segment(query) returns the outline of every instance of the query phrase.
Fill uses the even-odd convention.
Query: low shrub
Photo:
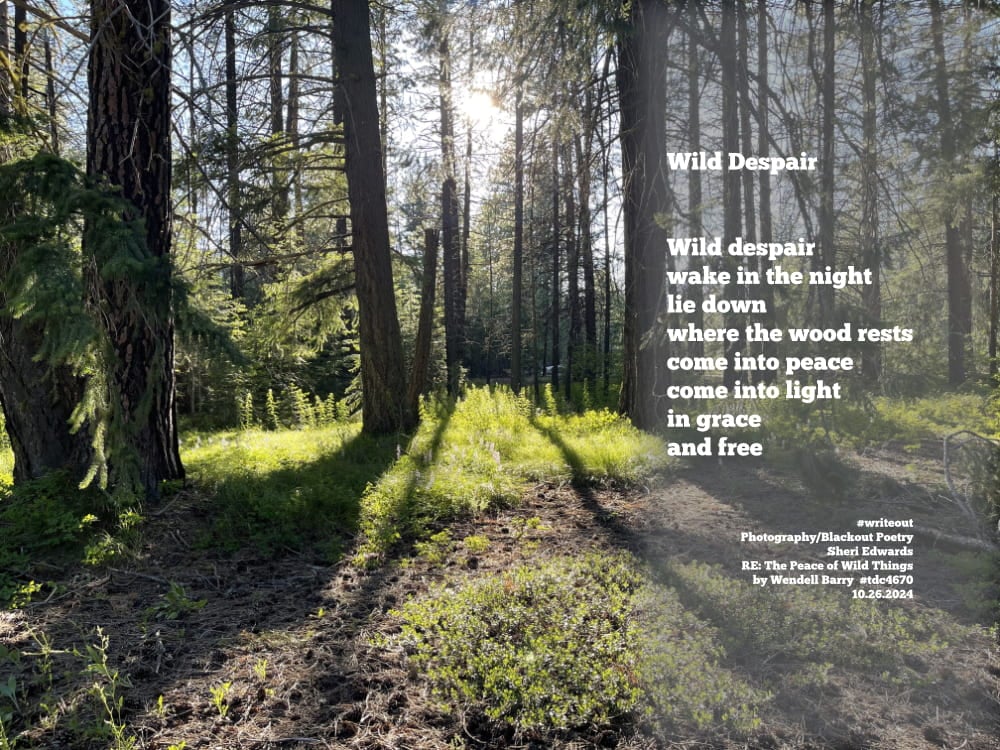
[[[748,731],[757,726],[756,707],[767,698],[719,665],[725,654],[712,629],[685,610],[671,592],[651,586],[628,555],[593,555],[577,558],[556,558],[539,565],[520,567],[492,578],[472,580],[457,586],[442,585],[393,613],[402,623],[399,639],[414,665],[431,684],[434,695],[450,709],[470,707],[495,722],[513,726],[518,733],[606,725],[623,720],[647,720],[664,733],[678,729]]]

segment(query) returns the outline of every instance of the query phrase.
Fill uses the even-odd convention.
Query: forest
[[[388,0],[0,0],[0,749],[389,748],[994,748],[999,725],[1000,355],[1000,8],[994,2],[835,0]]]

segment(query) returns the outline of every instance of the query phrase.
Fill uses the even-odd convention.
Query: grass
[[[507,390],[472,389],[458,403],[426,402],[418,431],[408,441],[400,437],[373,438],[363,435],[355,421],[308,429],[268,431],[254,429],[184,437],[183,457],[190,474],[212,497],[215,520],[202,542],[234,550],[251,543],[267,556],[324,544],[326,557],[335,558],[349,539],[360,533],[363,541],[357,553],[357,561],[376,563],[399,541],[424,539],[449,520],[517,503],[526,481],[637,482],[666,466],[662,444],[606,410],[567,415],[540,412],[527,400]]]
[[[210,498],[211,523],[202,531],[201,544],[233,551],[249,546],[263,556],[272,557],[288,551],[310,550],[326,558],[337,558],[347,536],[352,535],[357,527],[360,497],[368,483],[378,476],[395,457],[396,443],[393,439],[375,439],[360,435],[360,424],[342,423],[313,429],[269,431],[255,429],[185,436],[182,447],[183,462],[199,489]]]
[[[458,403],[428,402],[416,434],[375,439],[361,434],[357,422],[336,421],[289,430],[245,430],[185,434],[182,453],[194,486],[173,511],[178,522],[192,524],[209,554],[243,551],[258,560],[297,552],[332,561],[354,552],[354,561],[376,566],[397,554],[413,565],[391,571],[405,578],[386,605],[397,607],[386,623],[365,609],[363,627],[396,676],[401,655],[447,715],[462,715],[472,732],[532,742],[571,735],[653,733],[665,739],[726,738],[741,747],[748,735],[772,730],[781,705],[797,716],[856,686],[864,696],[901,693],[913,701],[959,684],[946,670],[974,633],[940,610],[851,599],[844,591],[790,587],[760,589],[730,569],[692,560],[688,548],[644,567],[628,553],[578,554],[586,533],[553,519],[567,508],[539,504],[533,517],[521,511],[492,537],[490,524],[458,531],[450,522],[518,503],[527,482],[571,482],[587,486],[643,482],[666,466],[663,445],[605,409],[563,414],[553,397],[542,410],[507,390],[473,389]],[[0,682],[0,749],[6,731],[26,729],[18,746],[49,747],[56,728],[80,747],[129,746],[133,710],[119,701],[136,689],[115,665],[118,654],[138,649],[124,628],[115,633],[127,645],[111,650],[99,629],[97,646],[84,652],[46,646],[47,625],[32,630],[36,646],[0,651],[0,668],[20,659],[15,683]],[[88,520],[86,498],[51,479],[0,495],[0,569],[17,571],[3,597],[17,604],[40,598],[32,561],[65,562],[64,580],[88,557],[100,563],[109,549],[170,550],[170,536],[129,543],[126,532],[142,529],[139,514]],[[300,612],[311,630],[288,630],[285,620],[263,622],[259,642],[277,653],[246,658],[242,684],[232,661],[202,684],[202,702],[218,724],[246,722],[246,686],[278,688],[292,652],[308,652],[313,627],[338,637],[352,613],[338,608],[336,618],[311,602]],[[133,613],[144,633],[203,631],[215,603],[191,583],[148,588],[145,609]],[[886,402],[878,419],[896,422],[907,435],[951,428],[947,396],[943,404]],[[955,592],[970,608],[987,595],[988,565],[975,555],[934,553],[933,564],[957,572]],[[966,421],[974,410],[970,397],[956,396],[957,419]],[[506,556],[512,543],[525,564],[514,566]],[[26,619],[50,610],[29,607]]]
[[[927,439],[939,439],[958,430],[969,430],[991,438],[998,435],[997,404],[981,393],[943,393],[928,397],[911,399],[878,397],[868,401],[851,399],[821,407],[781,400],[765,405],[764,431],[771,443],[790,445],[833,443],[858,447],[892,441],[906,445],[916,445]]]
[[[454,518],[517,503],[526,481],[638,483],[666,466],[665,449],[660,441],[635,429],[624,419],[605,410],[565,415],[553,411],[538,413],[529,400],[515,395],[508,389],[472,389],[457,405],[425,404],[421,426],[404,453],[361,497],[360,527],[365,539],[358,559],[378,560],[395,544],[406,537],[420,538],[435,526]]]
[[[361,536],[357,559],[372,565],[400,541],[422,541],[452,519],[517,502],[526,481],[636,482],[664,466],[662,443],[632,428],[627,421],[604,410],[579,414],[539,413],[529,401],[506,390],[471,389],[459,403],[426,403],[420,429],[410,438],[395,436],[375,438],[362,434],[356,421],[334,421],[318,426],[268,431],[256,428],[184,435],[182,457],[200,495],[207,499],[208,521],[197,530],[200,546],[233,552],[250,547],[265,559],[301,551],[329,562],[337,559]],[[0,557],[6,570],[25,570],[33,557],[50,558],[57,547],[97,564],[124,550],[124,536],[135,537],[142,519],[136,515],[105,518],[99,526],[90,515],[102,500],[74,491],[57,478],[33,483],[13,494],[8,493],[11,460],[7,451],[0,466],[0,497],[4,537]],[[6,575],[0,586],[5,601],[9,601],[30,579]]]

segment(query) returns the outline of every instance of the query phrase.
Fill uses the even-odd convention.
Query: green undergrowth
[[[211,519],[200,540],[203,545],[233,551],[250,545],[266,557],[307,549],[330,558],[338,557],[346,537],[356,530],[359,511],[359,499],[367,484],[377,478],[395,458],[396,441],[390,438],[375,439],[361,434],[358,423],[341,423],[318,428],[272,431],[253,429],[185,436],[181,453],[189,474],[212,498]]]
[[[131,527],[136,516],[134,510],[115,510],[98,489],[78,490],[65,475],[55,473],[46,477],[19,485],[16,489],[6,483],[0,484],[0,605],[22,606],[43,593],[51,585],[43,580],[37,580],[36,564],[44,561],[47,571],[58,570],[59,566],[102,562],[114,556],[129,535],[123,526]],[[120,534],[121,539],[112,543],[115,534]]]
[[[204,544],[234,550],[251,543],[267,556],[310,548],[332,559],[340,555],[346,542],[360,532],[362,540],[355,559],[373,565],[400,541],[421,539],[449,520],[517,502],[526,481],[633,482],[643,480],[666,465],[661,442],[636,430],[625,420],[604,410],[567,415],[537,411],[530,402],[505,390],[472,389],[457,403],[433,401],[423,404],[421,425],[412,437],[393,436],[377,439],[362,434],[356,421],[305,429],[269,431],[256,429],[186,436],[182,453],[190,475],[213,496],[213,520]]]
[[[365,539],[358,560],[378,560],[401,539],[423,536],[427,530],[450,519],[516,503],[526,481],[574,481],[579,483],[640,482],[667,465],[662,442],[633,428],[627,421],[605,410],[565,415],[554,411],[538,411],[527,399],[515,395],[508,389],[472,389],[457,404],[433,403],[423,405],[421,425],[405,452],[386,473],[368,487],[361,501],[361,529]]]
[[[0,492],[8,491],[12,485],[13,477],[13,456],[9,449],[0,448]]]
[[[675,589],[686,606],[705,620],[716,624],[727,650],[747,664],[774,663],[788,667],[822,663],[880,677],[895,684],[920,685],[928,659],[954,643],[967,639],[971,631],[941,613],[896,607],[881,601],[852,599],[847,592],[828,587],[787,585],[759,587],[726,575],[718,565],[669,561],[658,571],[664,581]]]
[[[443,711],[465,710],[490,722],[491,731],[527,736],[575,729],[635,726],[664,738],[748,735],[772,718],[773,710],[803,711],[845,683],[872,682],[873,689],[931,696],[950,678],[948,650],[967,643],[980,632],[939,611],[857,599],[829,587],[779,586],[762,588],[726,574],[720,566],[671,559],[645,569],[626,553],[550,558],[483,578],[455,577],[411,599],[391,614],[400,626],[396,635],[374,639],[379,647],[402,650]]]
[[[495,577],[470,580],[456,586],[441,585],[392,613],[402,624],[394,643],[405,649],[411,662],[429,682],[443,709],[470,708],[500,726],[511,726],[518,733],[615,725],[624,722],[644,722],[665,733],[679,730],[749,732],[758,726],[757,709],[769,698],[720,665],[726,654],[713,629],[685,610],[673,592],[651,584],[628,555],[595,555],[560,558],[511,570]]]
[[[779,446],[798,446],[823,444],[856,447],[894,442],[906,447],[915,446],[928,439],[938,439],[961,430],[969,430],[990,438],[998,434],[997,404],[981,393],[968,393],[945,393],[914,399],[854,396],[844,400],[821,405],[779,400],[763,405],[764,419],[764,433],[770,443]]]

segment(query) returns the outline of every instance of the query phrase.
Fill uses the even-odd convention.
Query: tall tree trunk
[[[695,0],[687,0],[687,23],[688,27],[687,50],[688,85],[688,145],[691,152],[701,151],[700,97],[700,62],[698,49],[699,3]],[[704,230],[702,215],[702,182],[701,171],[692,170],[687,173],[690,232],[691,237],[701,237]],[[703,287],[698,284],[689,286],[687,295],[695,304],[692,321],[696,328],[704,329],[704,314],[702,306],[703,294]],[[690,342],[690,351],[693,356],[704,356],[704,341]]]
[[[749,35],[748,10],[745,3],[739,2],[737,6],[738,32],[738,64],[739,112],[742,153],[749,154],[753,152],[753,136],[751,124],[751,108],[749,62]],[[754,175],[750,170],[742,170],[743,194],[743,219],[742,235],[746,241],[756,243],[756,221]]]
[[[83,239],[84,255],[93,258],[99,276],[92,290],[114,356],[108,377],[111,410],[134,456],[121,453],[108,456],[113,473],[137,481],[148,497],[157,498],[160,481],[184,477],[178,446],[174,374],[174,334],[171,292],[171,222],[170,71],[171,67],[170,6],[168,0],[93,0],[91,6],[91,42],[88,73],[90,100],[88,113],[87,176],[115,187],[128,205],[125,219],[142,222],[147,267],[141,280],[116,270],[118,246],[109,251],[99,226],[87,226]]]
[[[0,0],[0,54],[6,59],[10,59],[9,34],[9,20],[7,0]],[[0,65],[0,118],[4,118],[10,114],[10,102],[8,98],[12,93],[10,89],[11,82],[5,66]]]
[[[757,24],[758,38],[757,62],[758,72],[758,153],[763,158],[769,156],[770,142],[768,86],[769,75],[768,62],[769,52],[767,30],[768,17],[767,10],[767,0],[758,0]],[[768,171],[762,170],[759,174],[760,205],[759,218],[760,238],[762,242],[769,243],[773,241],[770,177]],[[776,328],[775,299],[773,286],[766,283],[767,273],[772,264],[768,257],[760,256],[757,269],[763,282],[760,288],[761,296],[767,308],[761,324],[770,329]],[[763,342],[762,353],[767,357],[777,356],[777,345],[774,341]],[[758,380],[770,384],[775,380],[776,372],[769,370],[760,370]]]
[[[873,17],[874,0],[862,0],[859,4],[859,17],[862,75],[863,123],[861,169],[861,260],[863,265],[872,270],[872,284],[861,287],[862,302],[868,325],[878,327],[882,317],[881,290],[881,257],[878,232],[878,166],[876,105],[877,67],[878,63],[875,52],[875,31]],[[870,386],[876,386],[881,375],[882,363],[881,343],[871,341],[862,350],[862,374]]]
[[[515,84],[515,137],[514,170],[515,174],[514,197],[514,236],[512,266],[511,348],[511,385],[514,392],[519,394],[521,386],[521,352],[522,340],[521,331],[524,215],[524,149],[523,126],[523,85],[519,74]],[[537,363],[533,363],[533,367],[537,368]]]
[[[459,295],[461,286],[461,265],[459,211],[457,189],[456,183],[453,177],[447,177],[442,186],[441,198],[442,206],[442,252],[443,260],[446,354],[446,362],[448,377],[448,392],[452,395],[457,395],[459,391],[464,350],[464,328],[460,315]]]
[[[289,31],[290,41],[286,133],[292,156],[292,166],[290,179],[294,189],[294,210],[297,217],[302,215],[303,209],[303,195],[299,148],[300,143],[299,132],[299,102],[300,98],[299,75],[299,31],[293,28]],[[296,25],[294,17],[292,26]]]
[[[971,316],[968,312],[968,303],[971,299],[971,285],[960,230],[956,224],[951,211],[945,211],[945,246],[948,296],[948,363],[949,381],[951,385],[959,385],[966,381],[967,373],[966,356],[971,336]],[[945,55],[942,10],[940,0],[929,0],[935,67],[935,93],[941,143],[941,157],[947,171],[945,179],[950,179],[953,170],[956,152],[955,133],[950,102],[948,69]]]
[[[442,207],[442,250],[444,281],[445,331],[446,339],[446,363],[448,375],[448,392],[454,396],[459,392],[461,369],[464,354],[464,317],[460,298],[462,286],[462,262],[457,185],[455,177],[456,159],[452,84],[451,79],[451,57],[448,28],[442,28],[438,47],[439,59],[439,84],[440,128],[443,182],[441,195]]]
[[[83,396],[84,382],[65,366],[54,367],[36,358],[44,343],[45,333],[43,324],[12,315],[6,295],[0,288],[0,408],[14,457],[13,477],[15,482],[30,480],[56,470],[66,471],[72,481],[78,482],[84,478],[92,458],[89,429],[83,428],[72,434],[70,424],[73,411]],[[9,279],[18,259],[19,247],[15,241],[0,241],[0,279]],[[1,223],[16,220],[23,209],[17,195],[9,195],[0,207]],[[9,112],[9,95],[13,94],[0,80],[0,117]],[[0,165],[11,156],[0,147]],[[0,13],[0,28],[5,29],[6,18]],[[0,35],[0,52],[4,51],[5,38]]]
[[[70,424],[73,411],[82,398],[84,383],[65,366],[53,368],[35,357],[43,343],[43,332],[41,326],[10,317],[5,313],[6,301],[0,294],[0,405],[14,456],[13,476],[15,483],[37,478],[56,470],[66,471],[71,480],[78,482],[84,478],[92,458],[89,430],[83,428],[71,434]],[[0,255],[13,249],[0,247]]]
[[[27,37],[27,20],[26,7],[22,4],[16,4],[14,10],[14,51],[13,66],[18,75],[18,92],[21,98],[26,101],[29,97],[30,62],[28,54]]]
[[[665,130],[666,95],[665,60],[669,10],[667,5],[656,0],[637,0],[630,5],[628,23],[619,36],[617,76],[621,121],[620,134],[624,175],[625,279],[624,366],[620,408],[639,428],[650,428],[657,423],[660,397],[669,382],[669,373],[664,366],[665,345],[660,343],[656,328],[665,296],[666,232],[656,221],[656,214],[667,209],[667,186],[664,166],[666,137]]]
[[[55,78],[50,37],[48,32],[45,32],[43,38],[44,54],[46,77],[46,100],[49,118],[50,150],[58,156],[60,149],[57,115],[57,104],[55,90]]]
[[[419,400],[425,391],[431,354],[438,245],[438,233],[436,229],[425,229],[424,240],[423,274],[418,325],[407,402],[411,414],[419,414]]]
[[[584,308],[583,319],[585,347],[583,353],[583,373],[591,388],[595,388],[597,346],[596,297],[594,258],[591,225],[592,218],[590,198],[591,188],[592,140],[594,110],[590,91],[588,87],[585,95],[583,119],[583,132],[576,140],[576,147],[578,168],[579,210],[579,255],[583,273],[584,291]]]
[[[188,158],[186,162],[186,179],[188,194],[189,213],[197,217],[199,210],[199,200],[198,181],[195,176],[198,171],[194,159]],[[193,147],[196,141],[198,131],[197,124],[197,105],[195,100],[192,96],[188,101],[188,135]],[[193,83],[196,79],[196,65],[195,56],[189,50],[188,59],[188,77]]]
[[[559,264],[561,229],[560,216],[559,155],[559,147],[555,132],[553,132],[552,175],[552,247],[551,308],[552,365],[551,385],[554,392],[558,392],[560,381],[560,296],[561,292]]]
[[[989,369],[991,377],[995,380],[1000,369],[1000,362],[998,362],[998,339],[1000,339],[1000,183],[1000,178],[995,171],[993,179],[991,222],[990,257],[990,309],[988,343]],[[994,144],[994,170],[1000,169],[1000,144]]]
[[[395,298],[389,240],[385,179],[383,168],[376,81],[372,52],[369,7],[367,0],[336,0],[334,32],[336,61],[346,105],[344,122],[346,167],[358,306],[364,431],[375,434],[392,432],[412,426],[415,417],[407,409],[403,355]]]
[[[612,303],[611,286],[613,243],[610,230],[610,217],[609,184],[611,177],[611,167],[610,162],[611,140],[610,132],[612,127],[610,107],[607,107],[607,117],[602,116],[600,122],[602,158],[602,210],[604,242],[603,307],[604,305],[602,359],[603,391],[605,398],[609,397],[612,366],[611,350],[612,324]],[[613,48],[606,51],[600,91],[605,92],[608,86],[607,81],[614,50]],[[605,124],[609,132],[605,134]],[[603,101],[603,95],[598,99]]]
[[[341,0],[330,0],[331,20],[331,57],[332,64],[331,79],[333,83],[332,102],[332,118],[334,127],[342,129],[344,122],[344,115],[347,105],[344,99],[344,89],[339,83],[339,71],[336,59],[336,15]],[[340,248],[345,245],[348,233],[347,218],[341,215],[336,219],[335,226],[336,243]]]
[[[282,151],[285,132],[284,122],[285,112],[282,62],[284,43],[283,20],[281,16],[281,8],[276,5],[268,5],[267,37],[267,51],[269,86],[270,124],[271,146],[273,153],[271,171],[272,186],[271,209],[271,220],[279,233],[288,221],[289,200],[286,170],[281,163],[283,157],[278,153]]]
[[[835,183],[834,176],[835,145],[834,140],[835,122],[835,25],[834,0],[823,0],[823,21],[824,39],[822,93],[822,144],[819,225],[819,244],[817,256],[822,270],[836,265],[834,198]],[[834,308],[834,290],[832,285],[820,285],[817,289],[817,299],[821,326],[827,326],[833,324]]]
[[[241,195],[239,172],[239,147],[235,23],[234,12],[228,5],[224,13],[226,117],[227,130],[226,141],[227,200],[229,251],[231,260],[230,277],[230,290],[233,297],[239,299],[245,296],[245,270],[243,264]]]
[[[539,259],[537,250],[529,255],[529,271],[531,283],[529,292],[531,304],[532,358],[532,378],[533,394],[536,404],[541,400],[541,377],[544,372],[545,352],[545,336],[542,330],[542,322],[538,307],[538,296],[541,285],[538,277],[545,272],[539,270]],[[529,220],[531,234],[529,234],[529,243],[531,247],[539,247],[534,241],[534,220]],[[532,197],[528,205],[534,205],[532,188]]]
[[[387,11],[385,6],[379,3],[374,8],[376,14],[379,70],[378,83],[379,133],[382,146],[382,169],[383,175],[387,175],[388,144],[388,64],[389,66],[387,31]]]
[[[570,156],[570,145],[566,143],[563,147],[564,191],[566,203],[566,231],[567,287],[567,314],[568,320],[567,353],[564,389],[567,402],[572,402],[572,384],[575,377],[575,369],[578,365],[577,357],[579,352],[581,328],[581,315],[579,293],[579,273],[580,269],[574,180],[573,175],[573,161]]]
[[[463,329],[467,316],[467,304],[470,267],[469,243],[471,228],[471,174],[473,154],[473,128],[471,118],[467,124],[465,157],[464,164],[464,182],[462,216],[461,257],[461,283],[459,293],[460,318],[463,322]],[[476,27],[470,23],[468,40],[469,46],[469,56],[467,72],[468,81],[472,81],[475,73],[476,49],[474,32]]]
[[[738,152],[740,148],[740,138],[737,79],[738,75],[737,54],[737,24],[735,0],[723,0],[720,36],[720,62],[723,96],[723,152],[728,153]],[[723,246],[727,247],[741,234],[741,172],[727,169],[724,175],[724,229]],[[724,348],[727,367],[723,375],[723,383],[731,389],[738,378],[735,363],[736,354],[743,348],[742,336],[736,341],[726,341]],[[724,321],[725,327],[740,330],[743,326],[742,315],[727,314]],[[740,288],[735,282],[727,286],[727,297],[731,299],[741,294]],[[729,269],[735,280],[736,262],[727,259]]]

